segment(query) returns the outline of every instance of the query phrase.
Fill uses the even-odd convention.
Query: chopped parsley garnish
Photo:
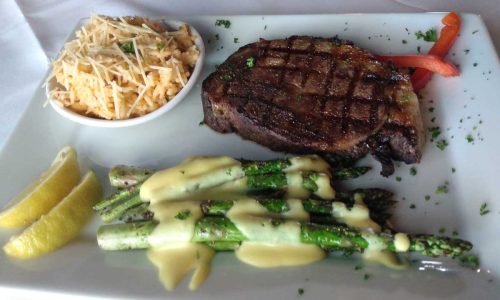
[[[302,95],[298,95],[297,97],[296,95],[296,99],[299,103],[303,98],[303,96]]]
[[[246,61],[246,66],[249,68],[253,68],[255,65],[255,59],[253,57],[249,57]]]
[[[232,23],[228,20],[221,19],[217,19],[215,23],[215,26],[222,26],[226,28],[230,28],[231,24]]]
[[[435,193],[438,194],[447,194],[449,190],[448,187],[449,182],[448,184],[447,180],[444,184],[438,186],[436,189]]]
[[[215,34],[216,41],[217,40],[221,39],[220,38],[219,34]]]
[[[234,38],[233,41],[235,43],[239,43],[239,39],[238,38]]]
[[[358,271],[356,270],[361,270],[362,268],[362,266],[358,265],[354,267],[354,270]]]
[[[470,49],[464,49],[464,53],[467,54],[470,52]]]
[[[446,230],[444,227],[440,227],[442,228],[439,228],[438,233],[442,235],[443,234],[444,234]]]
[[[411,209],[415,209],[416,207],[416,205],[414,204],[412,204],[408,207]]]
[[[230,175],[231,177],[232,171],[231,169],[227,169],[226,172],[226,173],[229,177]]]
[[[479,260],[477,256],[473,254],[467,254],[460,257],[459,258],[460,263],[463,267],[467,267],[473,269],[477,269],[479,266]]]
[[[407,44],[407,40],[404,40],[403,38],[402,42],[403,44]]]
[[[455,229],[452,233],[452,236],[458,236],[458,233]]]
[[[264,28],[265,31],[267,29],[267,25],[265,25]]]
[[[455,173],[456,171],[456,170],[453,166],[451,169],[452,173]]]
[[[370,274],[366,273],[365,273],[363,278],[364,280],[368,280],[371,276]]]
[[[478,63],[476,61],[474,64],[473,62],[473,67],[477,67],[478,65]]]
[[[430,195],[425,195],[425,198],[423,198],[427,201],[428,201],[432,198],[431,197]]]
[[[473,138],[472,133],[471,135],[470,133],[466,135],[466,139],[468,143],[470,143],[474,142],[474,136]]]
[[[422,39],[427,42],[435,42],[437,39],[437,31],[433,28],[426,31],[425,34],[420,31],[416,32],[415,34],[417,38],[418,39]]]
[[[299,296],[302,296],[304,294],[305,290],[303,288],[299,288],[298,291],[297,290]]]
[[[431,142],[435,139],[441,134],[441,130],[439,126],[435,127],[428,128],[428,130],[431,135]]]
[[[184,170],[180,170],[181,175],[182,174],[185,174],[185,171]]]
[[[204,122],[203,120],[199,122],[198,126],[200,126],[200,127],[206,124]]]
[[[471,33],[473,34],[476,34],[479,30],[475,30]]]
[[[481,204],[479,213],[480,213],[481,216],[483,216],[491,212],[488,208],[487,205],[487,203],[482,203],[484,204]]]
[[[127,42],[122,44],[119,44],[119,48],[125,53],[135,53],[134,45],[132,41]]]
[[[411,176],[413,176],[417,175],[417,169],[415,167],[411,167],[409,172]]]
[[[398,176],[394,179],[399,182],[403,180],[402,179],[400,176]]]
[[[166,44],[162,42],[163,43],[158,43],[157,45],[157,49],[158,51],[162,51],[164,48],[165,50]]]
[[[449,145],[447,141],[443,139],[441,140],[440,140],[436,142],[436,146],[442,151]]]
[[[417,48],[417,52],[420,53],[421,53],[421,46],[418,46]]]
[[[182,210],[184,211],[181,211],[174,217],[179,220],[184,220],[191,216],[191,211],[189,210]]]
[[[226,74],[224,75],[223,75],[222,79],[226,81],[231,81],[233,79],[231,75]]]

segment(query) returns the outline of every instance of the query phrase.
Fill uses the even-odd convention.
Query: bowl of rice
[[[201,72],[205,53],[203,41],[199,33],[191,26],[181,21],[169,20],[152,20],[140,17],[110,17],[93,15],[64,46],[59,55],[52,63],[52,70],[45,83],[48,101],[55,111],[64,117],[81,124],[97,127],[123,127],[137,125],[154,119],[170,110],[186,96],[194,85]]]

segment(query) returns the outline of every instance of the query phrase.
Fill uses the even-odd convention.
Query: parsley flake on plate
[[[417,32],[415,34],[417,38],[418,39],[422,39],[427,42],[436,42],[437,38],[437,34],[438,36],[436,29],[433,28],[426,31],[425,34],[421,31],[420,30]]]
[[[230,28],[231,24],[230,20],[221,19],[217,19],[215,23],[215,26],[219,26],[223,27],[227,29],[228,28]]]
[[[480,207],[480,211],[479,212],[481,216],[483,216],[491,212],[488,208],[487,205],[487,203],[482,203]]]

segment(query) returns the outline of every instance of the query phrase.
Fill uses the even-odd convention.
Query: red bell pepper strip
[[[456,39],[461,26],[461,22],[460,18],[457,13],[451,12],[442,19],[442,22],[445,26],[441,29],[440,34],[438,39],[428,53],[428,54],[437,56],[442,58],[446,55]],[[423,88],[428,82],[431,78],[433,72],[423,69],[419,68],[411,75],[411,80],[414,90],[417,91]]]
[[[453,64],[445,62],[443,59],[435,55],[393,55],[389,56],[377,56],[378,59],[384,61],[391,61],[398,67],[406,67],[421,68],[431,72],[437,73],[441,75],[446,77],[459,75],[459,71]]]

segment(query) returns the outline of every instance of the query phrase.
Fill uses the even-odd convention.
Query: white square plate
[[[483,22],[478,15],[463,14],[461,35],[447,57],[461,66],[461,77],[445,79],[436,75],[422,94],[423,117],[427,127],[440,126],[442,132],[438,140],[445,139],[449,145],[442,151],[429,141],[425,147],[422,163],[416,166],[418,175],[411,176],[407,165],[399,165],[395,175],[387,179],[378,175],[379,164],[368,158],[364,161],[375,169],[361,178],[345,184],[351,187],[381,187],[394,191],[396,199],[400,201],[395,211],[394,223],[398,229],[412,233],[436,233],[443,227],[447,236],[458,231],[458,236],[474,243],[474,252],[481,257],[482,267],[480,272],[458,267],[454,261],[442,259],[443,266],[451,271],[419,271],[420,263],[403,272],[367,264],[356,272],[353,267],[363,263],[357,258],[331,258],[302,268],[259,269],[241,264],[229,253],[216,255],[210,278],[197,292],[188,292],[185,279],[175,292],[167,294],[158,280],[156,270],[148,261],[144,251],[115,252],[107,253],[100,251],[95,242],[95,231],[99,223],[97,218],[79,239],[52,254],[29,261],[13,260],[0,253],[0,294],[27,297],[47,292],[65,299],[74,296],[150,299],[168,297],[183,299],[262,299],[298,298],[298,288],[305,289],[301,299],[468,299],[476,298],[493,299],[499,295],[500,263],[496,256],[500,250],[500,201],[498,197],[498,186],[500,135],[500,103],[497,99],[500,85],[499,62]],[[431,14],[370,14],[270,16],[192,17],[182,18],[201,32],[207,47],[206,64],[201,78],[186,99],[170,112],[148,123],[134,127],[113,129],[84,127],[62,118],[49,107],[44,109],[45,94],[41,88],[35,95],[20,122],[0,154],[0,205],[4,204],[45,169],[59,149],[66,145],[72,145],[77,149],[81,163],[97,171],[102,181],[106,183],[106,169],[118,163],[159,168],[175,165],[188,155],[228,155],[253,159],[267,159],[281,155],[233,135],[221,135],[199,124],[203,117],[200,96],[201,80],[238,47],[261,38],[280,38],[295,34],[326,36],[338,35],[376,53],[416,53],[419,46],[424,54],[432,44],[415,38],[415,31],[441,27],[442,13]],[[214,26],[215,19],[230,19],[230,29]],[[449,181],[449,191],[445,194],[436,194],[436,187]],[[16,231],[0,230],[2,245]],[[486,203],[491,212],[481,217],[479,212],[482,203]],[[468,142],[466,137],[470,134],[474,141]],[[369,280],[364,280],[364,274],[370,274]],[[427,202],[424,195],[431,195]]]

